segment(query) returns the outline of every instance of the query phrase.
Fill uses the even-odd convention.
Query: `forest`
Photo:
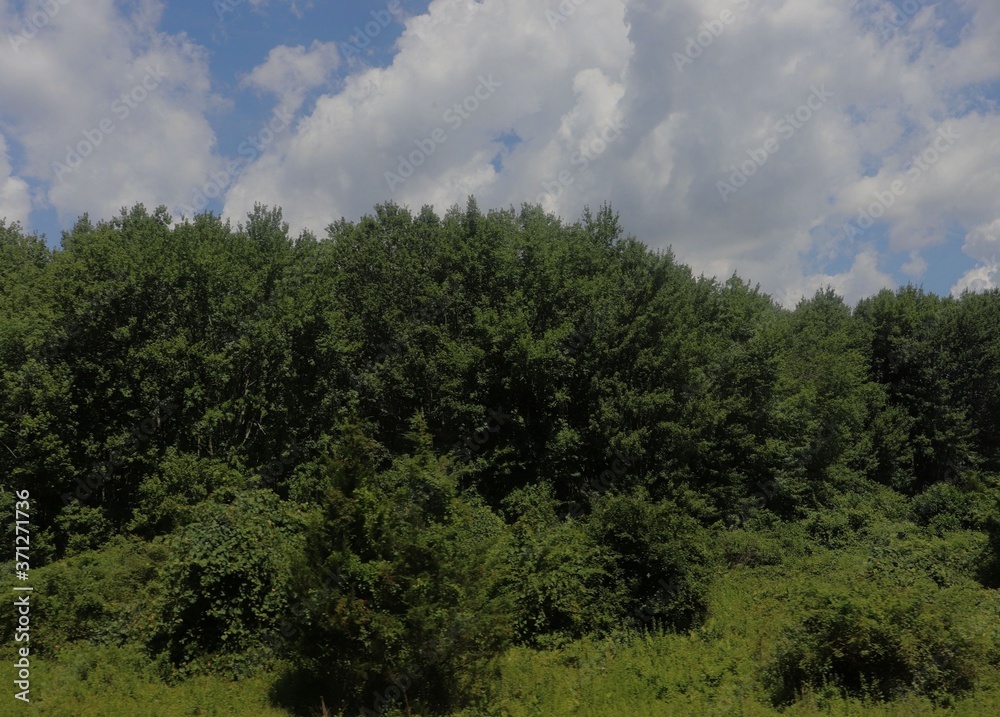
[[[829,287],[789,308],[736,275],[724,280],[696,275],[668,250],[654,250],[625,231],[609,204],[569,224],[534,205],[481,211],[473,197],[443,214],[382,203],[365,217],[292,236],[280,209],[261,205],[235,226],[208,212],[176,223],[164,207],[135,206],[97,224],[83,214],[58,245],[0,221],[0,525],[5,534],[4,585],[31,586],[30,641],[19,642],[12,598],[0,622],[4,715],[386,715],[1000,715],[1000,291],[940,297],[912,284],[848,304]],[[30,701],[14,699],[19,648],[30,650]],[[27,556],[14,553],[24,512],[31,532]]]

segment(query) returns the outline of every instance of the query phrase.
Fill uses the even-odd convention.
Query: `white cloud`
[[[95,216],[114,216],[120,208],[137,202],[174,204],[190,196],[190,187],[201,182],[212,163],[215,136],[204,114],[218,100],[211,95],[206,53],[184,36],[166,36],[158,31],[163,5],[153,0],[139,0],[123,15],[113,0],[93,0],[87,3],[65,3],[35,37],[14,51],[0,51],[0,94],[5,135],[22,148],[26,160],[21,176],[49,181],[49,189],[41,201],[55,207],[62,223],[69,224],[83,211]],[[12,3],[0,0],[1,31],[16,26]],[[64,165],[73,171],[61,171],[58,165]],[[80,154],[78,167],[73,152]]]
[[[848,271],[833,275],[812,275],[806,279],[813,292],[828,285],[833,287],[850,305],[863,298],[876,293],[884,288],[895,288],[897,283],[892,277],[878,269],[878,253],[871,247],[862,247],[861,251],[855,256],[853,264]]]
[[[241,85],[272,93],[278,97],[281,105],[289,112],[296,112],[301,105],[305,95],[311,89],[326,84],[330,75],[339,65],[339,52],[336,43],[324,43],[315,40],[307,51],[304,46],[291,47],[283,45],[273,48],[269,53],[266,61],[252,70],[242,81]]]
[[[976,292],[1000,288],[1000,218],[990,223],[977,227],[966,236],[963,246],[964,253],[977,261],[977,265],[961,277],[951,289],[952,294],[959,295],[965,290]]]
[[[993,263],[976,267],[962,276],[950,290],[953,295],[958,296],[967,291],[978,293],[1000,288],[1000,265]]]
[[[391,67],[354,73],[343,91],[320,98],[312,117],[277,153],[249,170],[227,199],[226,213],[240,217],[259,197],[283,205],[292,225],[322,227],[339,215],[357,216],[389,196],[413,207],[432,202],[442,209],[474,192],[485,207],[541,200],[546,207],[574,220],[584,205],[611,199],[633,233],[654,246],[669,245],[698,271],[725,277],[735,271],[769,289],[808,293],[828,282],[854,297],[898,282],[877,267],[879,255],[871,245],[877,233],[848,237],[842,227],[898,180],[907,180],[906,192],[883,209],[892,251],[910,254],[904,270],[919,276],[926,268],[918,250],[944,240],[946,221],[982,223],[1000,189],[1000,114],[976,98],[977,84],[1000,78],[991,39],[1000,34],[1000,12],[984,0],[963,0],[960,9],[971,17],[957,45],[942,42],[939,9],[928,7],[904,27],[882,38],[878,1],[852,8],[836,0],[696,0],[584,2],[562,22],[550,23],[546,13],[560,4],[517,0],[434,0],[427,15],[408,18]],[[491,72],[505,83],[488,106],[446,137],[404,183],[389,188],[383,179],[438,126],[448,130],[441,113],[474,88],[478,74]],[[776,134],[781,145],[734,196],[723,203],[716,185]],[[931,146],[942,126],[961,134],[919,177],[907,176],[909,159]],[[777,135],[782,120],[802,106],[816,86],[833,95],[788,137]],[[616,114],[626,123],[621,136],[588,159],[579,154]],[[837,275],[811,269],[817,260],[851,259],[851,270]],[[495,139],[500,133],[514,131],[524,141],[507,154]],[[678,64],[675,54],[690,50],[693,62]],[[498,174],[490,163],[499,153],[504,166]]]
[[[622,2],[585,2],[567,21],[551,29],[545,14],[546,7],[534,0],[483,1],[435,0],[428,15],[408,18],[391,67],[366,69],[348,77],[344,91],[319,98],[310,119],[276,153],[251,167],[227,197],[226,214],[241,217],[257,199],[282,204],[293,226],[323,227],[335,218],[368,212],[373,204],[390,197],[417,206],[426,202],[445,207],[473,192],[482,197],[484,205],[503,204],[509,196],[533,200],[543,191],[541,182],[564,167],[588,132],[598,131],[623,89],[619,86],[630,52]],[[402,162],[437,130],[445,134],[406,181],[390,190],[385,173],[398,173]],[[496,137],[514,130],[525,142],[507,157],[509,170],[498,175],[490,161],[503,149]],[[472,101],[483,77],[500,84],[486,99]]]
[[[0,219],[6,219],[8,224],[15,222],[20,222],[22,226],[27,226],[31,205],[28,184],[23,180],[13,176],[4,136],[0,133]]]
[[[927,261],[916,251],[912,251],[908,261],[901,267],[901,271],[906,274],[913,277],[918,278],[922,277],[926,273],[928,266]]]
[[[980,264],[958,284],[980,286],[996,277],[977,237],[996,221],[996,198],[1000,192],[1000,123],[995,86],[1000,79],[994,40],[1000,35],[1000,6],[990,0],[927,4],[898,27],[886,23],[893,9],[882,0],[682,0],[432,0],[426,14],[407,16],[391,65],[375,69],[356,64],[335,90],[322,89],[339,62],[333,43],[276,47],[242,82],[296,108],[317,87],[324,91],[309,114],[247,166],[226,196],[224,214],[240,220],[256,201],[281,205],[293,228],[318,231],[340,216],[357,217],[388,197],[416,208],[428,202],[443,210],[474,192],[483,207],[536,202],[573,220],[584,206],[612,200],[630,231],[653,246],[670,246],[698,272],[724,277],[736,272],[767,290],[807,294],[829,282],[852,298],[899,282],[879,266],[921,278],[926,272],[925,249],[944,242],[957,225],[968,234],[965,251]],[[52,185],[47,197],[65,219],[85,210],[106,215],[135,200],[183,204],[214,163],[215,138],[204,114],[221,102],[210,93],[206,54],[184,37],[159,34],[160,2],[140,0],[123,16],[111,0],[94,0],[85,8],[71,2],[29,46],[0,56],[1,129],[25,154],[24,177],[51,178],[51,164],[109,113],[113,99],[142,79],[146,65],[161,63],[170,76],[65,182]],[[724,201],[717,185],[745,169],[747,182]],[[833,94],[821,106],[802,113],[816,87]],[[9,0],[0,0],[0,23],[13,17]],[[510,150],[499,139],[512,133],[522,141]],[[868,212],[884,227],[859,226]],[[826,266],[847,261],[851,268],[837,273]],[[955,138],[943,145],[940,130]]]
[[[775,276],[777,288],[768,292],[782,306],[793,309],[802,298],[811,298],[818,291],[831,287],[849,304],[853,304],[862,298],[876,293],[884,288],[895,288],[897,284],[893,277],[882,271],[878,267],[880,257],[876,249],[869,245],[862,245],[854,256],[852,264],[848,270],[835,274],[811,274],[807,276],[793,276],[779,273]]]

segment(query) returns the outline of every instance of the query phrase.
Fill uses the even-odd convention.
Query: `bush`
[[[159,626],[151,642],[154,652],[163,652],[181,676],[210,670],[240,677],[260,666],[260,656],[268,654],[266,635],[274,631],[289,604],[288,587],[293,563],[301,550],[301,534],[304,524],[303,516],[292,506],[281,501],[270,491],[255,490],[223,494],[194,508],[192,522],[168,538],[170,557],[159,575],[164,588],[158,604]]]
[[[986,522],[986,530],[988,542],[983,552],[980,579],[985,586],[992,588],[1000,588],[1000,519],[992,515]]]
[[[447,461],[430,453],[430,440],[419,423],[411,438],[418,443],[416,455],[399,457],[387,466],[378,465],[379,446],[356,428],[349,428],[326,462],[326,484],[319,514],[308,530],[305,561],[294,590],[298,597],[289,627],[299,670],[323,688],[327,704],[345,709],[384,710],[404,699],[412,705],[453,706],[479,693],[488,681],[482,677],[490,659],[509,644],[512,624],[509,605],[497,586],[505,528],[501,520],[473,495],[461,493]]]
[[[594,510],[588,524],[588,532],[596,545],[607,547],[610,580],[604,600],[616,600],[621,615],[631,627],[641,630],[658,626],[670,629],[688,629],[699,621],[706,608],[705,596],[712,562],[709,532],[688,514],[668,500],[653,502],[642,488],[630,494],[606,494],[595,501]]]
[[[107,518],[103,509],[76,502],[64,508],[56,519],[55,523],[57,530],[57,542],[65,546],[64,555],[68,557],[87,551],[100,549],[114,533],[113,526]]]
[[[212,493],[227,488],[233,489],[246,487],[248,482],[242,475],[220,460],[202,458],[192,454],[178,453],[174,448],[169,448],[157,471],[143,481],[139,487],[139,498],[129,529],[149,536],[170,533],[191,522],[195,516],[195,506],[205,501]]]
[[[166,558],[166,552],[162,546],[117,536],[97,551],[88,551],[31,571],[33,585],[31,650],[43,656],[55,655],[70,642],[83,641],[104,645],[142,644],[145,639],[145,630],[151,619],[151,596],[158,588],[156,577],[157,566]],[[3,621],[0,634],[5,640],[13,637],[13,621]]]
[[[722,559],[731,567],[742,566],[754,567],[764,565],[779,565],[782,561],[782,552],[779,545],[769,536],[760,533],[741,530],[724,531],[719,534],[718,545]]]
[[[996,619],[995,608],[988,614],[975,590],[957,588],[935,589],[933,584],[924,583],[910,588],[886,587],[862,595],[846,592],[814,596],[805,617],[783,635],[765,678],[776,706],[793,702],[805,687],[838,689],[850,695],[889,701],[911,691],[944,703],[976,686],[996,649],[994,633],[989,627]]]
[[[912,500],[912,508],[914,520],[923,525],[928,525],[940,532],[962,529],[983,529],[991,516],[996,514],[998,506],[998,496],[994,484],[996,479],[971,471],[962,475],[960,483],[943,482],[934,484]]]
[[[611,596],[613,556],[597,544],[582,523],[572,520],[564,521],[559,518],[551,491],[546,485],[516,490],[504,501],[509,520],[513,521],[506,553],[506,566],[503,588],[513,604],[513,622],[516,641],[537,646],[554,646],[596,631],[607,631],[620,621],[621,605]]]
[[[955,531],[939,537],[931,530],[921,530],[908,523],[895,524],[886,522],[874,528],[865,547],[868,557],[868,566],[863,579],[867,580],[871,578],[903,584],[912,584],[914,579],[930,578],[938,587],[971,586],[975,578],[984,542],[981,534],[969,531]]]

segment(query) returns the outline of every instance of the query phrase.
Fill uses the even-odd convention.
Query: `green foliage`
[[[801,516],[807,506],[829,501],[836,492],[844,490],[857,474],[865,471],[871,459],[867,424],[880,396],[878,387],[869,381],[862,333],[842,299],[828,289],[800,303],[794,312],[775,325],[774,331],[781,341],[781,373],[777,383],[782,400],[775,409],[780,425],[778,437],[781,458],[775,480],[774,495],[770,502],[772,509]]]
[[[724,561],[731,567],[742,566],[754,567],[764,565],[780,565],[784,556],[780,545],[768,536],[755,532],[743,530],[723,531],[719,536],[718,548]]]
[[[31,626],[30,642],[32,653],[46,657],[55,657],[72,642],[80,642],[115,646],[144,644],[154,621],[152,600],[158,587],[156,580],[157,570],[167,558],[162,544],[127,540],[119,536],[91,551],[83,552],[32,571]],[[12,643],[14,621],[4,621],[0,634],[4,641]]]
[[[997,514],[1000,503],[1000,493],[997,489],[997,476],[988,476],[972,471],[968,471],[952,480],[935,484],[912,499],[912,510],[916,521],[942,532],[960,529],[984,529],[989,519]]]
[[[56,521],[59,536],[65,543],[64,555],[68,557],[85,551],[98,549],[110,539],[114,532],[111,523],[100,508],[75,503],[68,506],[60,514]]]
[[[129,527],[133,531],[151,535],[172,533],[177,529],[192,522],[197,514],[197,506],[217,491],[247,487],[247,481],[242,475],[219,460],[203,458],[190,454],[179,454],[172,448],[167,451],[156,472],[144,480],[138,488],[138,503]]]
[[[392,702],[405,693],[409,702],[446,706],[481,689],[486,661],[510,639],[510,626],[503,596],[499,594],[500,568],[498,550],[505,530],[501,521],[473,495],[460,492],[446,460],[433,455],[424,423],[417,417],[408,438],[416,451],[381,466],[379,447],[356,426],[348,426],[327,462],[327,489],[321,504],[322,514],[307,533],[306,562],[298,572],[295,592],[303,599],[294,652],[301,667],[324,682],[328,701],[357,707]]]
[[[988,543],[981,557],[982,564],[980,570],[980,578],[985,586],[996,589],[1000,587],[1000,517],[993,515],[986,522],[986,530],[988,538]]]
[[[169,560],[162,566],[158,579],[163,588],[157,603],[158,623],[149,645],[155,653],[163,653],[181,676],[207,671],[218,671],[238,676],[259,669],[262,655],[267,655],[265,633],[274,630],[289,603],[288,588],[291,577],[291,563],[300,550],[304,516],[295,506],[283,503],[270,491],[228,491],[196,506],[189,523],[168,538]]]
[[[550,489],[545,484],[513,492],[504,503],[509,519],[512,523],[503,574],[504,591],[513,603],[513,630],[518,642],[541,645],[558,644],[591,632],[608,630],[620,616],[621,608],[612,582],[610,553],[592,538],[584,526],[573,520],[561,521]]]
[[[366,216],[292,238],[279,209],[258,206],[236,227],[208,212],[173,225],[166,209],[137,206],[96,224],[84,214],[57,248],[0,221],[0,511],[12,516],[15,490],[30,489],[31,569],[51,593],[38,599],[45,660],[67,645],[89,665],[87,646],[142,645],[157,676],[244,675],[284,657],[294,668],[274,697],[315,709],[319,692],[342,706],[418,712],[487,699],[506,647],[522,657],[544,648],[549,680],[565,661],[583,660],[582,641],[610,635],[658,645],[638,655],[665,663],[663,644],[688,659],[663,670],[630,663],[618,680],[671,698],[697,691],[697,713],[769,714],[749,674],[774,648],[764,630],[742,625],[737,608],[774,632],[792,617],[769,608],[795,594],[830,598],[794,608],[801,644],[781,648],[780,692],[804,695],[789,711],[837,704],[845,715],[859,698],[834,696],[837,686],[876,697],[914,690],[941,702],[983,680],[994,654],[970,627],[1000,582],[1000,291],[941,298],[910,285],[865,299],[853,309],[827,288],[787,312],[735,275],[724,281],[696,276],[669,251],[654,251],[624,233],[618,216],[607,204],[569,225],[536,206],[483,211],[472,197],[442,214],[385,203]],[[761,589],[759,606],[739,597],[734,576],[781,585],[781,596]],[[842,583],[872,584],[854,597],[819,587],[832,564]],[[714,642],[722,633],[746,649],[699,652],[683,641]],[[657,696],[625,700],[631,713],[654,713]],[[541,697],[549,713],[577,710]],[[16,528],[8,519],[2,531],[12,545]]]
[[[275,717],[291,717],[290,713],[273,705],[270,693],[275,688],[271,676],[263,676],[232,682],[208,676],[194,677],[174,686],[160,679],[159,669],[137,644],[120,647],[78,643],[61,650],[60,660],[32,660],[31,702],[21,712],[49,717],[121,717],[125,715],[142,715],[146,717],[189,717],[196,715]]]
[[[981,403],[982,397],[973,399],[968,390],[974,384],[982,387],[981,379],[993,374],[994,357],[980,329],[976,338],[980,344],[971,352],[963,348],[964,338],[955,334],[957,318],[974,311],[979,313],[984,305],[995,305],[1000,292],[994,292],[980,299],[963,298],[961,307],[952,299],[942,299],[909,285],[894,294],[886,290],[859,303],[856,313],[870,344],[870,374],[884,389],[888,405],[896,409],[892,416],[892,427],[884,431],[883,438],[889,445],[874,445],[880,460],[874,467],[880,480],[911,495],[936,482],[946,479],[954,466],[979,462],[994,451],[975,453],[977,430],[968,413],[969,400]],[[904,448],[894,455],[892,446]]]
[[[698,621],[704,612],[704,594],[710,571],[712,549],[708,531],[700,527],[697,521],[670,501],[652,501],[644,490],[637,490],[629,494],[609,493],[598,499],[587,527],[591,540],[608,554],[608,575],[610,579],[602,603],[609,603],[621,594],[615,606],[634,628],[642,630],[657,626],[675,629],[688,629]]]
[[[805,516],[803,523],[810,536],[817,544],[830,548],[839,549],[859,542],[877,532],[886,530],[908,519],[912,514],[905,498],[894,491],[868,481],[860,481],[854,485],[854,491],[834,493],[829,499],[827,505],[804,511]]]
[[[869,588],[862,593],[840,589],[815,596],[804,619],[786,633],[768,673],[776,704],[790,703],[808,685],[816,688],[833,687],[849,694],[887,700],[912,692],[946,703],[976,687],[997,647],[995,630],[991,626],[997,615],[995,610],[984,610],[976,593],[962,588],[936,589],[931,583],[907,588]]]

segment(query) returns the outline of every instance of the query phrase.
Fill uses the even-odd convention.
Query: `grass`
[[[799,701],[781,711],[772,705],[762,680],[762,668],[773,656],[781,631],[796,620],[800,595],[818,587],[854,585],[872,565],[864,551],[821,551],[780,566],[734,567],[716,579],[710,589],[708,615],[701,626],[687,634],[647,634],[630,639],[584,640],[558,652],[544,653],[515,647],[500,659],[501,679],[492,705],[466,710],[452,717],[572,715],[582,717],[616,717],[620,715],[754,717],[781,715],[792,717],[823,715],[834,717],[908,717],[938,715],[962,717],[992,717],[1000,714],[1000,677],[995,668],[987,668],[987,676],[976,691],[944,708],[923,697],[910,696],[890,703],[847,698],[830,689],[827,693],[806,692]]]
[[[32,662],[31,703],[17,710],[17,714],[51,717],[215,717],[253,715],[257,717],[289,717],[289,712],[273,707],[270,697],[274,677],[265,675],[237,682],[232,682],[210,677],[196,677],[175,685],[166,684],[156,676],[154,667],[138,649],[76,645],[61,651],[58,661],[38,660]]]
[[[782,715],[789,717],[920,717],[924,716],[989,717],[1000,714],[1000,674],[995,666],[984,666],[978,688],[945,706],[914,694],[889,703],[846,697],[831,689],[806,690],[799,700],[781,711],[772,705],[763,678],[765,666],[772,660],[784,629],[796,623],[802,613],[803,597],[818,590],[861,588],[871,574],[883,574],[871,545],[858,544],[839,550],[815,548],[795,556],[786,552],[783,564],[736,564],[719,574],[709,588],[707,616],[697,628],[685,634],[652,633],[580,640],[553,652],[513,647],[497,659],[497,680],[488,704],[471,707],[448,717],[525,717],[561,715],[596,717],[683,715],[739,717]],[[102,647],[79,644],[62,648],[58,661],[32,661],[32,704],[20,713],[51,716],[112,717],[176,717],[192,715],[252,715],[264,717],[291,717],[292,713],[275,707],[272,698],[281,677],[272,673],[237,682],[202,676],[169,686],[158,677],[158,671],[138,649]],[[977,545],[974,533],[955,533],[937,542],[926,537],[899,539],[876,535],[888,560],[906,581],[911,563],[950,549],[949,557],[941,558],[942,579],[961,582],[970,551]],[[986,624],[1000,600],[995,591],[981,590]],[[316,696],[314,715],[327,714]],[[406,713],[397,707],[385,717],[403,717]]]

